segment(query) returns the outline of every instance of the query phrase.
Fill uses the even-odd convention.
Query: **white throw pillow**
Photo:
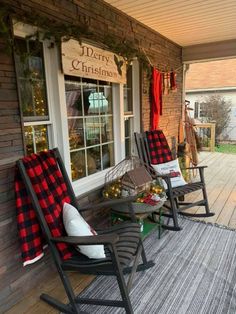
[[[92,236],[97,234],[83,218],[75,207],[67,203],[64,203],[63,210],[63,220],[64,226],[66,231],[69,236]],[[78,248],[80,252],[90,258],[96,259],[105,258],[104,245],[79,245]]]
[[[152,164],[152,166],[157,173],[162,174],[172,174],[173,176],[171,179],[171,183],[172,187],[176,187],[185,185],[186,184],[187,184],[182,175],[179,165],[178,159],[175,159],[175,160],[168,162],[160,164]],[[167,185],[163,179],[163,183],[166,190],[167,189]]]

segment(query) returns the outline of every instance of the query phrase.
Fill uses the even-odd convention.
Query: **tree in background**
[[[204,98],[202,102],[201,100],[201,116],[204,117],[202,122],[213,122],[213,120],[216,124],[215,133],[216,140],[220,136],[224,129],[226,129],[229,123],[230,119],[230,115],[232,103],[231,100],[226,100],[223,96],[215,94],[216,95],[212,95],[206,96]]]

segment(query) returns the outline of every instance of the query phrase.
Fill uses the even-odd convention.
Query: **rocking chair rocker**
[[[48,245],[66,293],[69,300],[69,304],[65,304],[46,294],[41,294],[40,298],[63,313],[85,313],[80,309],[80,304],[111,306],[114,307],[123,307],[127,313],[133,313],[132,307],[129,296],[129,292],[131,288],[132,280],[136,271],[144,270],[154,265],[153,261],[147,261],[141,239],[140,234],[140,224],[131,221],[111,227],[108,229],[98,232],[98,235],[90,236],[67,236],[64,229],[62,221],[62,206],[65,201],[76,207],[79,213],[92,208],[94,210],[112,205],[112,202],[104,202],[96,205],[92,205],[81,208],[79,207],[71,184],[60,155],[58,149],[54,149],[46,152],[31,155],[22,159],[17,162],[16,198],[19,217],[19,208],[21,205],[20,219],[21,223],[24,216],[29,213],[24,212],[26,207],[30,205],[31,215],[33,211],[38,224],[39,222],[40,228],[36,228],[34,223],[34,230],[41,229]],[[85,274],[89,274],[111,276],[115,276],[117,280],[121,295],[121,300],[90,299],[85,297],[75,296],[66,271],[78,271]],[[91,259],[75,250],[75,246],[80,245],[104,245],[106,258]],[[124,274],[129,274],[128,282],[125,281]],[[131,216],[135,219],[131,206],[130,205]],[[139,264],[140,255],[142,258],[142,264]],[[118,204],[124,202],[123,200],[117,200]],[[25,228],[19,225],[18,219],[18,227]],[[25,197],[22,203],[22,197]],[[132,202],[133,198],[128,200]]]
[[[163,224],[162,228],[177,231],[181,230],[178,221],[178,213],[185,216],[196,217],[209,217],[214,215],[214,213],[210,212],[209,208],[207,195],[204,177],[204,170],[205,166],[190,167],[186,169],[195,169],[199,171],[199,175],[200,179],[198,182],[189,183],[182,186],[172,187],[170,175],[163,175],[157,174],[151,165],[152,163],[153,154],[157,154],[153,158],[157,160],[163,159],[165,163],[165,156],[172,156],[171,155],[171,152],[165,137],[161,130],[155,130],[153,131],[149,131],[142,133],[135,133],[134,135],[139,158],[146,164],[149,166],[148,169],[151,174],[154,178],[159,177],[165,180],[167,187],[166,193],[169,201],[169,205],[165,204],[164,206],[168,209],[168,213],[163,213],[162,215],[172,219],[173,221],[173,225],[166,224],[168,225]],[[180,202],[179,199],[187,194],[198,190],[202,190],[203,197],[200,201],[192,202]],[[195,206],[205,206],[205,213],[190,213],[185,211],[185,210]],[[151,143],[151,149],[150,146],[150,138],[160,138],[160,142],[156,143]],[[172,157],[171,157],[167,160],[172,160]],[[158,157],[158,154],[163,155]]]

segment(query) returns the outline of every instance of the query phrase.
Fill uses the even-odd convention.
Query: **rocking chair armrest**
[[[209,166],[195,166],[191,167],[186,167],[185,169],[189,170],[194,169],[192,170],[197,169],[204,169],[208,167]]]
[[[165,179],[170,178],[171,179],[172,178],[171,174],[157,174],[156,177],[159,177]]]
[[[164,179],[169,177],[170,179],[171,177],[171,175],[169,174],[161,174],[157,172],[153,169],[154,178],[156,179],[157,178],[163,178]]]
[[[97,235],[87,236],[75,236],[57,237],[51,238],[51,241],[56,242],[56,243],[61,242],[70,244],[75,245],[87,245],[106,244],[115,244],[119,239],[119,238],[118,234],[114,233],[110,233],[112,234]]]
[[[87,205],[80,207],[79,205],[79,211],[85,211],[91,209],[96,210],[102,208],[111,207],[111,206],[125,203],[129,203],[134,202],[137,198],[137,196],[131,196],[129,197],[128,197],[117,199],[105,201],[98,203],[91,203]]]

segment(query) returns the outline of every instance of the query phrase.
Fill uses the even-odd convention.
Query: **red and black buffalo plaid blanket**
[[[36,194],[39,203],[44,215],[49,228],[53,237],[57,237],[65,235],[65,232],[62,219],[62,211],[64,202],[70,203],[71,200],[68,194],[67,188],[62,175],[61,171],[60,171],[53,151],[48,151],[37,154],[33,154],[22,159],[33,188]],[[16,169],[15,186],[16,199],[17,217],[17,221],[23,261],[24,266],[35,262],[43,256],[43,248],[46,244],[34,209],[29,195],[27,191],[18,169]],[[58,249],[63,259],[67,259],[72,256],[72,252],[68,246],[63,243],[58,243]]]
[[[151,131],[146,131],[147,142],[148,142],[151,164],[159,164],[167,162],[173,160],[170,148],[169,147],[168,143],[162,130],[155,130]]]

